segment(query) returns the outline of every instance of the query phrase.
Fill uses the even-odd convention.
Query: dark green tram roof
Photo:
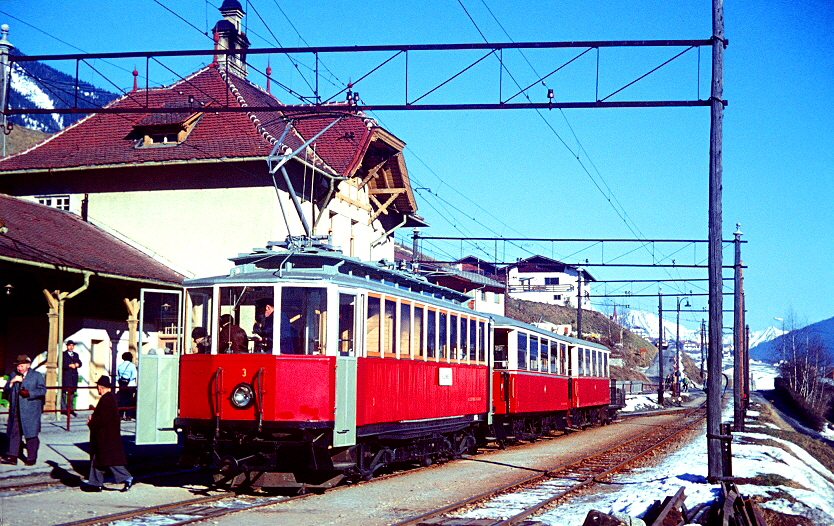
[[[184,280],[185,287],[224,285],[231,285],[235,283],[270,283],[314,281],[326,281],[352,287],[363,288],[382,293],[399,295],[437,304],[437,300],[452,302],[458,306],[471,298],[464,293],[431,283],[424,277],[409,271],[397,269],[388,261],[368,262],[346,256],[336,251],[314,247],[306,247],[294,250],[280,250],[260,249],[230,259],[236,264],[228,275]]]

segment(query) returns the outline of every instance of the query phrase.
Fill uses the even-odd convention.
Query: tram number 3
[[[247,375],[246,368],[243,368],[242,371],[242,377],[244,377],[244,379]]]

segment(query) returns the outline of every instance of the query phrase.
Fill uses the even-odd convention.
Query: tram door
[[[361,342],[361,295],[338,293],[339,308],[337,337],[336,376],[336,406],[334,428],[333,446],[337,447],[354,445],[356,441],[356,402],[357,350]]]
[[[178,291],[141,289],[140,310],[138,333],[138,363],[136,427],[136,445],[177,444],[178,437],[172,425],[177,414],[178,396],[178,372],[179,356],[183,352],[182,311],[182,293]]]

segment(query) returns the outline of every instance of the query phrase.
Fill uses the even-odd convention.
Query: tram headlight
[[[250,406],[254,401],[255,395],[253,387],[247,383],[239,383],[232,391],[230,400],[233,406],[240,409],[244,409]]]

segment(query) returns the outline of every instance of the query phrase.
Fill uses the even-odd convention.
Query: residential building
[[[596,280],[584,269],[542,256],[536,255],[516,262],[503,268],[508,293],[510,297],[524,300],[557,305],[576,307],[581,287],[581,304],[583,309],[591,309],[591,283]]]

